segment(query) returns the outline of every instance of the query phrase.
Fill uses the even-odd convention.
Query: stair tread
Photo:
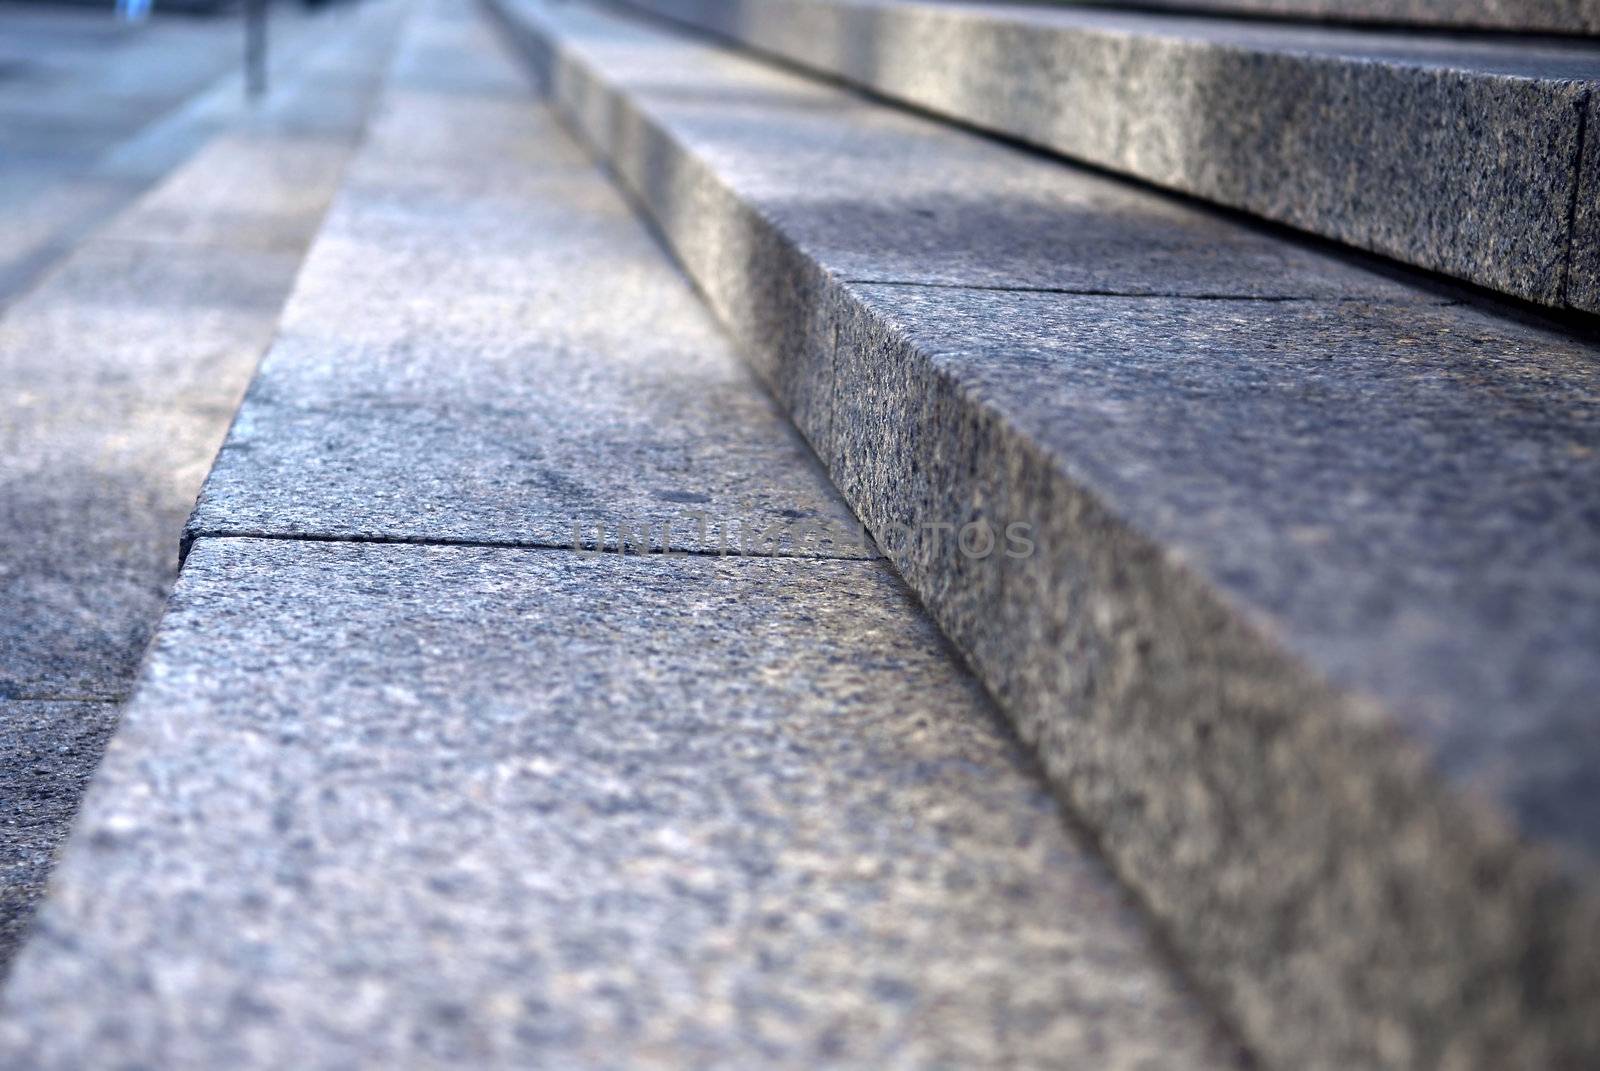
[[[1067,827],[1024,753],[882,562],[574,554],[566,551],[201,538],[192,550],[139,692],[128,707],[6,994],[0,1051],[39,1071],[136,1058],[168,1066],[324,1068],[469,1060],[477,1067],[607,1067],[648,1061],[700,1067],[1116,1064],[1210,1070],[1241,1066],[1213,1020],[1174,977],[1133,904]]]
[[[1084,161],[1535,302],[1600,312],[1594,262],[1583,253],[1600,242],[1596,223],[1574,221],[1574,207],[1600,202],[1583,160],[1600,154],[1600,139],[1580,135],[1600,103],[1600,48],[1588,42],[1514,41],[1348,30],[1057,5],[971,4],[898,0],[629,0],[632,6],[718,34],[916,106]]]
[[[627,540],[636,549],[875,557],[805,444],[734,351],[687,281],[671,267],[619,192],[547,114],[539,114],[514,63],[484,26],[476,48],[478,88],[435,88],[440,69],[410,55],[434,57],[447,45],[414,43],[400,58],[384,112],[376,119],[304,265],[299,284],[199,499],[186,538],[222,533],[589,547]]]

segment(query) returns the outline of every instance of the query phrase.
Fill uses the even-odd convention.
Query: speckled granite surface
[[[440,42],[417,56],[409,45],[386,102],[320,233],[278,331],[202,493],[188,532],[561,546],[668,545],[675,549],[864,557],[874,553],[805,444],[733,350],[695,293],[613,187],[550,115],[536,111],[513,62],[490,42],[476,53],[470,82],[439,56],[457,55]]]
[[[1398,282],[1364,264],[1346,261],[1168,197],[987,141],[682,37],[663,50],[660,36],[629,31],[625,22],[596,15],[588,46],[607,59],[612,82],[567,79],[573,117],[590,138],[609,145],[611,163],[649,210],[710,303],[819,452],[827,456],[836,283],[842,279],[1056,291],[1217,297],[1310,298],[1437,302],[1445,298]],[[585,7],[565,9],[568,21],[586,20]]]
[[[630,0],[633,6],[684,21],[901,100],[1065,155],[1543,304],[1561,304],[1577,169],[1580,110],[1600,82],[1600,52],[1586,42],[1521,44],[1348,31],[1060,6],[907,2],[898,0]]]
[[[1543,33],[1600,34],[1600,4],[1593,0],[1149,0],[1145,3],[1128,3],[1130,7],[1168,8],[1176,11],[1210,14],[1244,14],[1323,21],[1410,25],[1444,29],[1462,28]],[[1071,3],[1075,0],[1052,0],[1058,3]]]
[[[1567,302],[1575,307],[1587,309],[1600,309],[1600,93],[1591,93],[1585,123],[1585,143],[1578,194],[1573,206],[1574,220],[1567,289]]]
[[[117,722],[117,704],[0,699],[0,784],[6,786],[0,806],[0,979],[27,934],[37,903],[42,899],[58,847],[65,841],[84,789]]]
[[[10,392],[0,427],[0,572],[6,611],[0,615],[0,698],[114,698],[124,694],[176,571],[175,539],[255,363],[267,343],[306,246],[332,196],[361,125],[355,114],[369,103],[394,9],[378,4],[353,21],[337,20],[337,32],[249,117],[227,115],[223,133],[65,259],[0,320],[0,378]]]
[[[1290,1065],[1307,1044],[1329,1065],[1561,1062],[1595,1044],[1585,1010],[1599,988],[1594,887],[1600,748],[1594,717],[1600,623],[1600,352],[1458,308],[1087,298],[862,286],[859,318],[841,331],[834,417],[834,479],[996,693],[1128,878],[1181,933],[1196,971],[1226,994],[1264,1050]],[[902,534],[928,517],[1032,525],[1033,556],[963,555],[951,540]]]
[[[291,65],[277,65],[278,89],[246,117],[214,91],[169,123],[166,135],[184,140],[212,133],[206,145],[93,237],[82,242],[0,318],[0,727],[0,968],[19,944],[47,880],[54,846],[64,835],[120,700],[126,696],[177,571],[177,540],[201,482],[294,279],[296,269],[358,134],[396,8],[379,4],[320,22],[317,48],[297,32],[284,34],[279,45],[304,50]],[[120,167],[171,161],[147,143]]]
[[[269,540],[199,535],[30,942],[0,1000],[0,1065],[43,1069],[130,1064],[165,1067],[981,1067],[1244,1068],[1249,1062],[1167,957],[1144,916],[1062,814],[1049,784],[909,592],[881,560],[590,554],[563,549],[374,544],[279,534]],[[425,119],[391,144],[412,162],[381,192],[355,171],[346,205],[362,204],[364,234],[406,233],[401,264],[422,249],[408,200],[453,174],[428,148],[512,136],[507,110],[452,109],[482,88],[474,69],[446,64],[422,79],[418,52],[482,46],[439,4],[408,38],[386,104],[387,123]],[[577,281],[595,256],[633,280],[648,262],[558,174],[545,176],[568,215],[533,213]],[[475,272],[471,251],[496,250],[496,230],[462,215],[463,305],[492,272]],[[354,315],[355,353],[397,349],[430,377],[450,370]],[[408,314],[483,339],[482,310],[442,304]],[[801,471],[765,455],[751,494],[788,490]],[[504,228],[500,178],[486,172],[471,192]],[[601,364],[608,324],[594,323],[581,360]],[[749,420],[745,434],[793,444],[793,430]],[[387,391],[411,366],[398,359],[367,378]],[[326,361],[300,370],[299,386],[338,380]],[[314,265],[298,303],[303,324],[318,299]],[[555,419],[523,433],[533,445],[565,434]],[[604,399],[612,372],[602,370],[583,393]],[[644,436],[614,398],[613,426]],[[571,147],[546,127],[541,143],[557,156]],[[639,389],[634,405],[655,413],[659,395]],[[382,479],[345,491],[374,496]]]
[[[599,555],[557,551],[200,539],[191,553],[138,694],[107,754],[32,940],[18,961],[0,1013],[0,1064],[36,1069],[135,1064],[168,1068],[503,1067],[1085,1067],[1215,1069],[1241,1064],[1153,945],[1140,915],[1062,818],[1029,760],[889,569],[878,562]]]
[[[1125,877],[1172,930],[1179,948],[1267,1059],[1290,1067],[1581,1063],[1600,1049],[1589,1007],[1600,997],[1600,918],[1594,842],[1600,750],[1590,697],[1600,688],[1600,381],[1600,350],[1560,330],[1412,293],[1406,302],[1316,292],[1291,301],[1237,292],[1161,295],[1130,266],[1119,294],[955,284],[871,272],[825,239],[838,209],[825,165],[795,173],[769,150],[787,127],[802,146],[848,143],[822,127],[862,121],[855,112],[827,116],[820,86],[804,108],[773,89],[786,75],[597,9],[519,0],[504,8],[518,30],[543,37],[558,101],[652,211],[708,294],[725,285],[703,262],[762,279],[807,263],[818,284],[767,316],[792,336],[749,334],[755,360],[822,450],[837,486],[997,695]],[[908,526],[1032,522],[1034,554],[972,556],[949,536],[904,539]],[[960,263],[966,237],[949,237],[950,254],[885,182],[855,193],[881,213],[879,231],[929,235],[925,264]],[[1258,269],[1247,260],[1222,282],[1241,287]],[[825,344],[794,347],[795,324],[804,330]],[[998,168],[1015,154],[986,145]]]

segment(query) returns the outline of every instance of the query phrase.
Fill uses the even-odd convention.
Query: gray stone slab
[[[1128,3],[1126,7],[1151,7],[1210,14],[1244,14],[1345,22],[1368,22],[1444,28],[1467,28],[1551,33],[1600,34],[1600,4],[1592,0],[1336,0],[1155,0],[1147,4]],[[1067,4],[1076,0],[1055,0]]]
[[[605,65],[609,86],[582,100],[579,116],[591,136],[622,125],[610,138],[626,150],[613,162],[672,232],[676,245],[717,260],[737,237],[714,234],[700,204],[729,189],[781,228],[805,252],[844,279],[1100,292],[1210,296],[1410,299],[1407,286],[1159,193],[1002,145],[652,26],[580,6],[552,10],[529,3],[525,10],[557,17],[565,32],[582,35],[584,54]],[[663,140],[662,129],[679,148],[675,155]]]
[[[136,197],[147,184],[117,176],[77,175],[67,178],[54,168],[29,174],[13,169],[6,186],[4,216],[6,225],[0,233],[0,308],[23,293],[95,223]]]
[[[1570,237],[1581,108],[1600,80],[1600,56],[1586,45],[1514,44],[1301,28],[1056,6],[849,0],[789,0],[776,4],[728,0],[637,0],[635,6],[706,29],[909,103],[1082,160],[1533,301],[1559,305]]]
[[[0,810],[0,977],[25,938],[38,902],[42,899],[57,850],[67,837],[79,800],[117,720],[115,704],[0,700],[0,780],[6,788]]]
[[[734,352],[695,294],[615,190],[535,101],[410,87],[405,55],[428,38],[420,32],[404,45],[392,91],[309,258],[280,328],[203,492],[189,531],[560,546],[618,544],[624,529],[642,534],[635,544],[717,552],[725,546],[765,553],[864,557],[874,553],[805,444]],[[483,65],[510,61],[484,50]]]
[[[574,120],[594,143],[606,145],[613,166],[651,212],[710,303],[818,450],[826,455],[834,325],[825,317],[838,279],[1114,293],[1437,301],[1438,296],[1152,192],[1040,158],[681,37],[585,7],[518,8],[527,19],[551,19],[607,72],[602,85],[571,68],[561,77]]]
[[[7,383],[6,418],[0,421],[0,571],[6,611],[0,618],[0,695],[68,698],[120,695],[130,681],[177,567],[177,541],[183,522],[294,277],[296,258],[290,253],[149,243],[99,242],[84,246],[0,322],[0,381]]]
[[[1600,350],[1460,309],[1167,301],[861,287],[859,319],[841,333],[834,429],[836,483],[1001,699],[1123,874],[1173,927],[1188,963],[1229,1002],[1267,1057],[1298,1066],[1310,1038],[1328,1067],[1384,1063],[1379,1023],[1405,1024],[1404,1063],[1434,1063],[1457,1053],[1512,1064],[1580,1064],[1597,1043],[1587,1011],[1600,990],[1595,859],[1600,812],[1600,654]],[[908,533],[931,521],[1031,526],[1032,555],[961,553],[952,534]],[[1324,1025],[1336,1007],[1349,1033]]]
[[[12,389],[0,427],[0,570],[7,611],[0,620],[0,696],[47,698],[117,697],[125,693],[176,572],[178,536],[251,372],[268,342],[303,253],[334,192],[358,130],[347,126],[341,143],[328,125],[318,137],[305,134],[295,117],[320,106],[295,80],[285,80],[262,109],[241,122],[236,105],[207,97],[185,121],[224,131],[68,257],[0,320],[0,379]],[[373,4],[357,20],[342,15],[327,43],[279,74],[345,71],[346,87],[329,92],[365,102],[357,72],[378,70],[401,6]]]
[[[1,13],[0,62],[24,75],[0,82],[0,130],[6,131],[9,149],[22,116],[39,111],[72,159],[34,157],[21,168],[8,152],[8,176],[0,195],[0,303],[14,300],[85,239],[221,132],[247,125],[282,133],[286,124],[341,136],[330,112],[349,118],[349,98],[307,100],[300,91],[307,75],[351,64],[350,54],[382,43],[381,25],[399,14],[400,3],[373,3],[316,16],[285,7],[274,19],[268,96],[263,102],[248,102],[235,64],[218,62],[218,35],[237,41],[221,24],[162,19],[139,27],[119,27],[100,12],[50,10],[46,15],[11,4]],[[109,107],[124,118],[115,124],[102,117]],[[356,131],[346,120],[345,140]]]
[[[1585,126],[1586,135],[1579,191],[1574,207],[1574,227],[1567,283],[1567,302],[1575,307],[1591,309],[1600,308],[1600,93],[1590,97]]]
[[[174,174],[99,232],[101,238],[203,244],[304,252],[308,236],[315,233],[350,158],[350,142],[291,134],[264,135],[259,132],[221,135],[206,147],[202,155]]]
[[[1592,717],[1600,668],[1600,347],[1460,308],[1145,300],[868,286],[856,288],[862,345],[840,345],[835,420],[834,475],[851,500],[877,504],[869,519],[969,516],[1000,499],[1041,533],[1071,511],[1032,516],[1029,502],[998,488],[973,499],[959,472],[1008,473],[1005,456],[973,457],[988,446],[964,423],[943,424],[964,391],[1009,435],[1080,487],[1078,493],[1206,581],[1279,643],[1315,665],[1331,683],[1384,703],[1403,735],[1421,740],[1443,775],[1484,796],[1524,834],[1559,845],[1585,866],[1600,858],[1600,721]],[[1022,565],[1002,557],[979,565],[1031,570],[1087,536],[1063,529]],[[923,559],[902,540],[915,586],[962,567],[961,557]],[[911,479],[884,458],[937,457]],[[898,363],[876,344],[886,324],[897,333]],[[959,623],[959,635],[986,628],[992,618],[979,614]]]
[[[128,692],[177,570],[178,537],[201,481],[294,278],[299,257],[335,184],[350,142],[275,133],[272,123],[293,119],[294,108],[276,98],[249,122],[250,134],[212,141],[160,187],[122,213],[113,230],[78,245],[0,319],[0,543],[0,936],[0,969],[18,948],[117,711],[112,701]],[[211,95],[103,169],[140,186],[220,129],[238,129],[236,107]]]
[[[171,1068],[407,1066],[984,1067],[1041,1066],[1238,1067],[1213,1023],[1178,983],[1131,903],[1058,816],[1052,795],[891,572],[879,562],[598,556],[556,551],[202,539],[192,550],[138,696],[126,712],[5,996],[0,1062],[40,1070],[131,1062]]]
[[[155,189],[97,233],[99,237],[127,240],[174,242],[285,250],[301,254],[319,225],[351,155],[351,146],[362,134],[407,4],[393,2],[365,4],[316,25],[321,34],[313,41],[292,39],[279,45],[310,53],[269,73],[269,94],[260,104],[229,115],[233,102],[202,101],[195,110],[218,106],[221,126],[199,157],[165,177]]]
[[[700,126],[679,119],[654,74],[677,39],[589,15],[519,3],[503,10],[546,58],[555,98],[649,205],[697,282],[715,294],[717,275],[788,276],[797,260],[825,282],[767,321],[826,325],[825,344],[795,358],[789,337],[751,333],[754,359],[810,393],[784,399],[821,445],[836,484],[1022,729],[1120,870],[1170,928],[1179,950],[1265,1056],[1287,1066],[1583,1065],[1600,1047],[1588,1009],[1600,998],[1595,776],[1600,754],[1590,698],[1600,686],[1600,422],[1600,350],[1568,334],[1459,306],[1344,300],[1220,300],[846,282],[802,243],[802,197],[771,213],[761,157],[708,138],[715,102],[703,99]],[[907,541],[906,526],[1032,523],[1031,552],[963,553],[950,528]],[[765,218],[762,243],[693,245],[731,211]],[[650,197],[650,176],[682,176],[717,197]],[[752,78],[752,95],[731,94],[724,126],[735,131],[764,83]]]

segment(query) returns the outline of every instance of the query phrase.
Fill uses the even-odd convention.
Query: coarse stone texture
[[[820,454],[826,456],[834,326],[827,316],[839,279],[1106,293],[1437,301],[1444,298],[1165,196],[1037,157],[670,33],[574,5],[556,9],[525,8],[530,17],[557,19],[607,71],[602,83],[560,63],[547,66],[576,125],[605,152],[622,179],[651,213],[697,284]]]
[[[307,261],[283,322],[205,487],[188,531],[557,546],[629,543],[632,547],[858,557],[875,553],[806,446],[731,347],[697,297],[623,199],[549,114],[539,109],[480,18],[476,33],[455,43],[504,80],[442,87],[412,51],[432,57],[447,49],[420,28],[403,45],[386,102]]]
[[[1600,997],[1595,859],[1600,751],[1591,697],[1600,689],[1600,351],[1551,327],[1427,301],[1255,300],[1073,293],[850,282],[822,250],[809,267],[825,284],[770,321],[826,323],[829,347],[795,355],[787,338],[750,336],[755,360],[779,383],[809,383],[812,394],[784,400],[810,428],[838,488],[1007,709],[1120,871],[1168,926],[1180,951],[1267,1059],[1283,1066],[1582,1066],[1600,1051],[1591,1009]],[[701,260],[743,251],[726,271],[767,277],[810,257],[804,197],[773,207],[784,165],[740,148],[766,75],[700,92],[693,112],[655,72],[682,64],[679,39],[581,9],[514,2],[501,11],[540,57],[555,100],[650,209],[703,290],[717,291]],[[733,206],[764,222],[763,243],[696,249],[691,236],[719,231]],[[980,519],[999,533],[1014,520],[1031,524],[1033,545],[959,546],[955,530]],[[653,178],[698,173],[718,197],[652,196]]]
[[[890,0],[629,0],[632,5],[725,36],[901,100],[1065,155],[1543,304],[1561,303],[1578,161],[1579,114],[1600,80],[1600,53],[1585,44],[1517,44],[1315,29],[1062,6],[938,3]]]
[[[1573,207],[1574,223],[1567,287],[1567,302],[1575,307],[1600,310],[1600,93],[1593,93],[1590,97],[1586,116],[1583,161],[1578,194]]]
[[[4,998],[0,1062],[42,1070],[119,1063],[175,1068],[496,1067],[1233,1067],[1237,1058],[1155,948],[1138,912],[1062,820],[1030,763],[892,573],[881,562],[582,555],[570,551],[200,539],[190,554],[137,697],[128,707]]]
[[[1373,22],[1444,28],[1462,28],[1581,34],[1600,34],[1600,3],[1595,0],[1142,0],[1138,3],[1113,3],[1105,6],[1151,7],[1206,14],[1243,14],[1349,22]],[[1073,3],[1079,0],[1053,0],[1060,3]]]
[[[177,568],[177,536],[295,273],[296,257],[286,253],[148,243],[93,242],[82,247],[0,322],[0,381],[7,383],[6,418],[0,421],[0,578],[5,612],[0,615],[0,697],[119,697],[130,682]]]
[[[361,125],[347,117],[366,106],[402,6],[373,4],[299,69],[319,90],[308,94],[302,82],[285,82],[241,128],[220,136],[71,255],[0,319],[0,379],[12,389],[0,430],[0,568],[7,611],[0,619],[0,696],[47,698],[116,698],[126,691],[177,568],[177,538],[249,374],[267,343],[304,251],[334,190]]]
[[[337,181],[358,126],[332,121],[370,93],[359,63],[377,65],[385,32],[402,8],[375,4],[343,28],[361,41],[337,34],[296,69],[318,80],[319,92],[308,98],[301,82],[285,82],[243,123],[191,113],[186,120],[225,131],[115,220],[111,230],[81,243],[0,318],[0,549],[0,690],[8,725],[0,774],[0,799],[17,808],[0,828],[0,962],[8,962],[49,870],[52,845],[65,831],[118,700],[127,693],[175,575],[182,524],[295,276],[298,260]]]
[[[0,782],[6,787],[0,807],[0,978],[26,934],[37,903],[41,899],[58,846],[66,839],[80,796],[118,719],[115,704],[0,700]]]
[[[1462,309],[1173,301],[861,287],[859,319],[840,333],[833,476],[882,546],[978,669],[1123,874],[1171,926],[1188,963],[1233,1007],[1261,1051],[1286,1066],[1451,1065],[1576,1066],[1600,1044],[1593,1031],[1600,924],[1595,894],[1600,742],[1592,698],[1600,686],[1600,352]],[[991,525],[1031,524],[1032,556],[975,558],[915,527],[927,517]]]

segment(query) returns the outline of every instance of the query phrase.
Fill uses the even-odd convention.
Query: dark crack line
[[[382,545],[549,551],[563,552],[591,558],[603,555],[639,558],[703,557],[722,559],[752,559],[803,561],[838,561],[875,562],[884,560],[881,555],[867,557],[821,554],[781,554],[675,548],[662,550],[636,551],[601,548],[574,547],[570,544],[535,541],[517,542],[436,537],[375,536],[361,535],[298,534],[225,530],[196,532],[184,538],[180,558],[185,561],[194,544],[203,539],[254,539],[289,542],[376,544]]]
[[[846,278],[839,281],[845,284],[997,292],[1056,294],[1072,296],[1098,296],[1139,300],[1145,299],[1285,303],[1296,302],[1329,304],[1358,303],[1391,305],[1410,304],[1374,296],[1322,296],[1203,293],[1133,292],[1105,289],[1019,286],[876,279]],[[1441,299],[1434,302],[1421,297],[1415,304],[1442,305],[1462,304],[1456,299]]]

